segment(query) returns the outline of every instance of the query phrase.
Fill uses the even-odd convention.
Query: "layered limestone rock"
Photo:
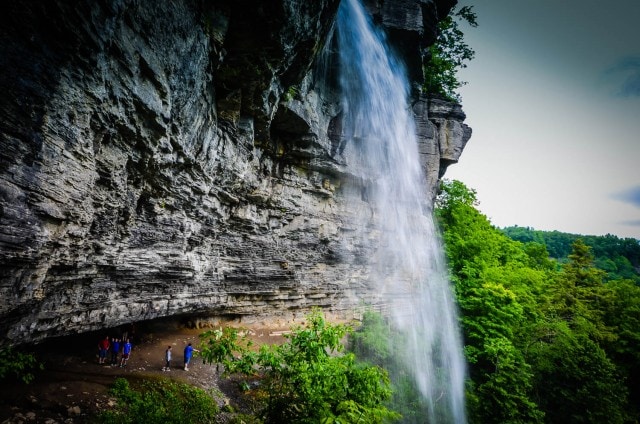
[[[471,136],[471,128],[464,124],[466,117],[460,104],[439,98],[431,98],[421,95],[419,99],[413,106],[419,141],[419,151],[428,183],[427,196],[433,201],[437,195],[438,181],[443,177],[448,166],[458,162],[463,150]]]
[[[171,315],[296,316],[316,305],[337,313],[348,311],[368,295],[367,272],[372,246],[362,235],[367,223],[359,222],[357,210],[370,207],[363,198],[350,196],[361,184],[340,154],[336,125],[340,112],[329,73],[321,78],[316,67],[338,5],[337,0],[283,0],[265,3],[257,0],[185,1],[158,0],[64,1],[3,2],[0,30],[0,248],[0,344],[15,344]],[[417,97],[414,105],[431,198],[446,166],[457,160],[470,134],[459,105]],[[373,14],[388,27],[410,63],[418,61],[421,48],[433,40],[435,22],[452,7],[449,1],[398,0],[385,2],[382,9],[369,5]],[[412,14],[398,13],[408,7]]]

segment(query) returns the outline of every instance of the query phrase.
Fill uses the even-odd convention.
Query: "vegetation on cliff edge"
[[[459,22],[465,22],[472,27],[477,27],[477,17],[471,6],[465,6],[445,18],[438,23],[438,35],[435,43],[426,50],[423,61],[424,61],[423,69],[425,80],[423,87],[424,91],[430,94],[440,95],[446,99],[459,102],[461,98],[457,90],[467,83],[459,80],[457,74],[458,70],[467,67],[466,62],[474,58],[475,52],[464,40],[464,34],[460,28]]]

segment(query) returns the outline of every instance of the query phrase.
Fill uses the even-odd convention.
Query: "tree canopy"
[[[536,242],[546,246],[549,256],[561,263],[567,262],[574,242],[580,238],[585,245],[590,246],[594,259],[594,266],[606,272],[606,280],[630,279],[640,284],[640,240],[629,238],[622,238],[609,234],[602,236],[573,234],[556,231],[542,231],[527,227],[512,226],[503,228],[501,231],[512,239],[525,243]]]
[[[445,181],[436,208],[436,215],[442,230],[446,253],[460,311],[466,354],[470,369],[468,396],[470,421],[476,423],[622,423],[638,421],[638,359],[640,287],[628,279],[612,279],[611,274],[599,267],[591,246],[581,238],[575,238],[562,261],[550,257],[543,237],[529,233],[525,241],[517,241],[492,225],[476,208],[475,192],[458,181]],[[626,243],[608,243],[617,249]]]
[[[424,57],[424,70],[425,80],[423,88],[427,93],[439,95],[450,100],[460,101],[460,96],[457,91],[462,86],[467,82],[458,80],[457,71],[467,66],[466,62],[474,58],[475,52],[464,40],[464,34],[460,27],[460,22],[465,22],[472,27],[477,27],[477,17],[471,6],[464,6],[439,22],[438,27],[438,35],[435,43],[426,50]]]

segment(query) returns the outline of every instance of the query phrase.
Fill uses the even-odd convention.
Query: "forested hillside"
[[[630,242],[606,235],[599,244],[592,238],[565,237],[570,250],[555,250],[551,256],[546,247],[546,240],[554,241],[553,249],[561,249],[560,237],[545,239],[543,233],[522,228],[521,236],[531,237],[522,241],[514,240],[495,227],[476,208],[475,192],[457,181],[445,181],[437,204],[436,215],[441,227],[451,275],[461,313],[461,322],[471,382],[468,387],[469,422],[478,423],[615,423],[638,422],[640,399],[640,288],[632,278],[624,278],[598,266],[606,256],[621,263],[620,257],[633,263],[634,248],[624,249]]]
[[[591,250],[594,256],[594,263],[596,267],[606,272],[608,281],[623,278],[631,279],[640,284],[640,241],[633,238],[620,238],[614,235],[608,234],[604,236],[584,235],[573,234],[556,231],[542,231],[527,227],[512,226],[501,229],[506,235],[515,240],[525,243],[536,242],[544,245],[551,257],[563,263],[567,261],[573,244],[577,239],[581,239]]]

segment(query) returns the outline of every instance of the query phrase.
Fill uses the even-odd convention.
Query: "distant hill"
[[[502,232],[512,239],[525,243],[533,242],[545,245],[550,257],[555,259],[562,263],[566,261],[568,256],[571,252],[571,247],[574,241],[579,238],[586,244],[591,247],[595,260],[593,265],[607,272],[608,280],[621,279],[631,279],[640,285],[640,241],[633,238],[622,238],[612,235],[599,236],[572,234],[555,231],[542,231],[527,227],[512,226],[500,229]]]

